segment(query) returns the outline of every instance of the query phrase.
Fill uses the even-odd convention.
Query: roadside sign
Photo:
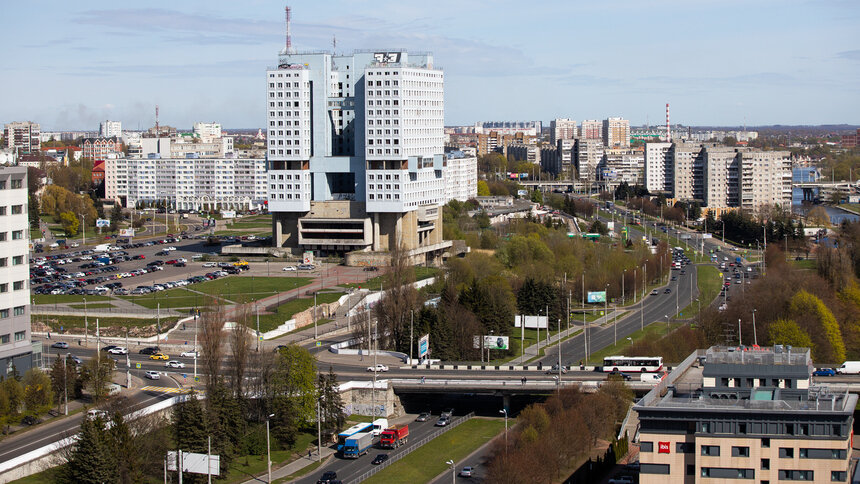
[[[321,341],[316,341],[316,345],[317,347],[321,347],[321,343],[322,345]]]
[[[136,368],[139,369],[141,368],[141,363],[136,363]]]
[[[263,336],[259,336],[259,341],[263,341],[264,340]]]

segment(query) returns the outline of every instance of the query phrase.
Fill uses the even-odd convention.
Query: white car
[[[168,251],[174,251],[178,248],[171,246],[163,249],[163,250]]]
[[[372,366],[367,368],[367,371],[386,372],[388,371],[388,367],[382,364],[378,364],[374,367]]]
[[[160,374],[156,371],[146,371],[145,373],[145,377],[149,379],[155,380],[159,380],[160,378]]]
[[[168,368],[185,368],[185,364],[181,362],[175,360],[171,360],[171,361],[166,362],[164,366]]]
[[[113,354],[121,355],[125,355],[128,354],[128,349],[124,347],[115,347],[117,348],[112,348],[108,350],[108,353]]]
[[[287,266],[283,268],[282,271],[295,271],[298,269],[294,266]]]
[[[192,351],[185,351],[180,354],[180,357],[195,358],[193,357],[198,356],[196,352]]]
[[[202,267],[207,268],[217,267],[217,264],[214,262],[207,262],[203,264]]]

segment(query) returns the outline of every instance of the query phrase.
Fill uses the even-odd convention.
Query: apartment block
[[[113,121],[107,120],[100,123],[100,125],[98,137],[103,138],[122,138],[122,123],[119,121]]]
[[[630,145],[630,125],[628,120],[618,117],[611,117],[603,121],[603,125],[602,132],[604,144],[607,148],[628,148]]]
[[[540,148],[540,162],[541,170],[556,176],[561,172],[561,155],[559,151],[556,147],[548,146],[544,146]]]
[[[0,377],[5,378],[13,372],[13,368],[21,375],[31,367],[41,367],[41,343],[31,343],[29,275],[29,232],[27,178],[27,168],[22,166],[0,167],[0,246],[2,250],[0,257],[0,366]]]
[[[446,203],[452,200],[465,201],[477,197],[477,159],[473,154],[471,155],[462,151],[450,151],[446,153],[447,161],[447,165],[444,174],[445,198],[444,202]]]
[[[494,131],[484,134],[477,134],[477,152],[478,156],[483,156],[493,152],[500,152],[507,157],[507,147],[512,144],[522,144],[531,145],[536,143],[536,136],[529,135],[522,132],[511,134],[504,134]]]
[[[577,121],[565,118],[560,119],[555,119],[550,122],[550,143],[553,145],[557,145],[558,141],[563,140],[571,140],[577,137]]]
[[[573,157],[572,153],[575,143],[575,139],[559,139],[555,145],[557,152],[559,168],[559,173],[562,179],[568,179],[572,180],[575,176],[573,164]]]
[[[712,347],[700,354],[694,353],[635,405],[640,424],[640,484],[686,483],[720,483],[737,480],[761,483],[796,481],[821,483],[848,482],[852,451],[853,415],[859,396],[843,391],[834,391],[811,378],[813,367],[809,348],[776,347]]]
[[[662,192],[670,190],[673,169],[670,158],[668,156],[672,143],[662,142],[645,143],[644,162],[644,173],[646,189],[650,192]]]
[[[6,147],[16,149],[19,154],[38,154],[41,146],[40,125],[29,121],[24,122],[12,122],[4,126],[4,137],[6,141]]]
[[[702,159],[700,155],[702,151],[702,145],[691,143],[672,143],[667,155],[668,165],[673,173],[667,177],[667,185],[671,184],[671,191],[675,199],[684,200],[703,200],[702,189],[704,185]]]
[[[603,141],[603,123],[598,120],[585,120],[581,122],[580,137],[586,140],[598,140]]]
[[[598,165],[602,159],[604,151],[603,143],[601,139],[586,139],[580,138],[575,141],[572,151],[573,160],[579,181],[592,182],[597,180],[597,169]]]
[[[606,182],[610,186],[624,182],[630,185],[641,185],[643,182],[644,170],[644,154],[640,152],[634,152],[627,149],[606,149],[598,166],[598,179]]]
[[[475,134],[487,134],[495,132],[501,135],[512,135],[521,134],[527,136],[536,137],[540,136],[542,127],[540,121],[515,122],[503,121],[496,121],[492,122],[477,122],[474,127]]]
[[[530,163],[537,164],[541,163],[541,149],[538,145],[534,144],[529,145],[520,143],[515,143],[507,146],[506,153],[509,160],[525,161]]]
[[[787,207],[791,204],[792,188],[792,168],[789,151],[769,151],[765,152],[757,151],[746,151],[738,153],[739,172],[739,188],[740,198],[738,204],[742,209],[755,212],[764,207]]]
[[[98,137],[96,138],[86,138],[82,140],[82,157],[88,158],[95,161],[102,161],[112,156],[115,157],[124,155],[122,139],[118,137]]]

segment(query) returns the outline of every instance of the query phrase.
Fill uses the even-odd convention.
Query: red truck
[[[404,425],[396,425],[383,431],[380,437],[380,447],[393,449],[407,443],[409,432],[408,424]]]

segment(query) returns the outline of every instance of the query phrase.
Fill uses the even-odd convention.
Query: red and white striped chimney
[[[670,120],[669,105],[668,101],[666,104],[666,140],[667,142],[671,142]]]

